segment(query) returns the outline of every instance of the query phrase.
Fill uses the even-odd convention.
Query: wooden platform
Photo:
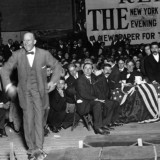
[[[45,137],[44,147],[44,151],[47,153],[51,153],[51,152],[63,149],[70,148],[78,148],[79,146],[79,141],[82,140],[85,142],[87,136],[89,137],[96,136],[99,138],[101,138],[105,136],[98,135],[95,135],[93,130],[89,131],[85,128],[83,126],[80,122],[79,126],[72,131],[71,132],[71,128],[69,128],[65,130],[61,130],[60,133],[55,133],[57,134],[51,133],[47,136],[49,137]],[[107,137],[111,136],[120,137],[124,135],[136,135],[140,138],[145,135],[147,138],[147,135],[155,134],[160,137],[160,122],[155,122],[157,123],[140,124],[136,123],[126,124],[122,126],[116,127],[114,131],[111,131],[111,134],[108,136],[106,136],[107,139]],[[27,160],[26,149],[21,135],[19,134],[14,133],[10,128],[6,127],[6,131],[9,136],[10,137],[4,138],[0,138],[0,160],[2,159],[7,160],[8,158],[9,153],[10,149],[10,143],[13,142],[14,146],[15,153],[17,157],[18,160]],[[137,138],[136,136],[135,141],[136,142]],[[156,140],[156,137],[152,137],[155,138]]]

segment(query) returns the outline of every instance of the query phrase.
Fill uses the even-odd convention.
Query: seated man
[[[84,116],[83,115],[87,114],[92,111],[93,113],[94,125],[94,129],[96,134],[109,134],[109,131],[108,131],[103,128],[102,117],[102,103],[104,103],[104,100],[99,100],[95,93],[95,88],[94,86],[96,82],[96,79],[92,75],[92,71],[93,67],[91,63],[85,63],[83,66],[83,70],[84,74],[79,77],[76,82],[76,91],[77,107],[77,111],[80,115]]]
[[[76,104],[75,97],[76,92],[75,89],[75,85],[77,78],[79,78],[82,73],[80,72],[82,71],[77,71],[76,68],[75,64],[71,63],[70,65],[69,63],[68,69],[69,73],[69,77],[66,79],[67,89],[66,87],[67,102],[67,111],[73,113],[75,109],[75,102]]]
[[[127,70],[124,72],[123,73],[121,76],[121,80],[124,81],[124,79],[126,83],[129,84],[133,85],[135,82],[135,77],[137,76],[141,76],[142,78],[142,74],[134,69],[135,66],[133,60],[128,60],[126,63]]]
[[[65,79],[61,77],[60,80],[57,85],[56,89],[49,94],[50,107],[50,111],[48,117],[48,123],[51,130],[51,131],[56,133],[60,131],[58,130],[62,128],[60,127],[66,128],[72,125],[73,117],[74,116],[73,113],[66,113],[66,106],[67,102],[66,99],[65,86]],[[78,115],[76,115],[76,120],[78,119]]]
[[[118,102],[114,100],[110,100],[111,94],[111,90],[108,82],[108,78],[111,72],[111,65],[109,64],[105,64],[103,67],[103,72],[98,78],[98,82],[96,84],[97,88],[98,87],[97,91],[97,95],[99,99],[101,99],[105,100],[104,107],[104,111],[103,109],[104,114],[103,114],[104,116],[103,123],[106,127],[111,125],[113,126],[117,126],[120,124],[116,123],[118,121],[120,109],[120,106]]]
[[[82,73],[81,72],[76,70],[76,68],[75,64],[72,63],[68,66],[69,76],[66,80],[67,87],[66,91],[67,95],[68,103],[73,104],[75,104],[75,92],[76,94],[75,87],[76,79],[80,77]]]

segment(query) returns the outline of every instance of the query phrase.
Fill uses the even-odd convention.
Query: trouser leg
[[[24,134],[26,142],[27,145],[29,149],[33,150],[35,147],[34,127],[34,112],[32,100],[30,93],[28,92],[26,96],[27,105],[25,109],[23,109],[23,120]]]
[[[41,149],[43,148],[44,136],[44,125],[43,127],[44,123],[43,121],[44,119],[44,111],[45,111],[42,106],[42,103],[41,98],[39,92],[35,91],[32,91],[32,94],[34,106],[34,123],[35,127],[34,130],[35,138],[35,142],[36,148],[40,148]]]
[[[92,101],[91,103],[91,107],[93,111],[94,125],[95,128],[99,128],[102,127],[102,106],[100,102]]]

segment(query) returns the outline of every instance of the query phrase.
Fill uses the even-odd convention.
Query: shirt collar
[[[91,79],[91,76],[86,76],[87,79]]]
[[[116,65],[114,64],[110,67],[112,68]]]

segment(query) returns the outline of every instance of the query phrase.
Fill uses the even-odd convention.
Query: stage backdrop
[[[6,32],[34,30],[46,30],[50,29],[55,30],[59,29],[62,30],[72,29],[72,0],[0,0],[0,12],[2,20],[1,25],[2,31]]]
[[[121,34],[126,37],[130,38],[132,44],[149,43],[153,41],[159,41],[160,37],[160,0],[86,0],[86,15],[87,29],[87,33],[88,37],[94,35],[97,40],[97,36],[101,36],[106,45],[110,45],[112,38],[115,34]]]

